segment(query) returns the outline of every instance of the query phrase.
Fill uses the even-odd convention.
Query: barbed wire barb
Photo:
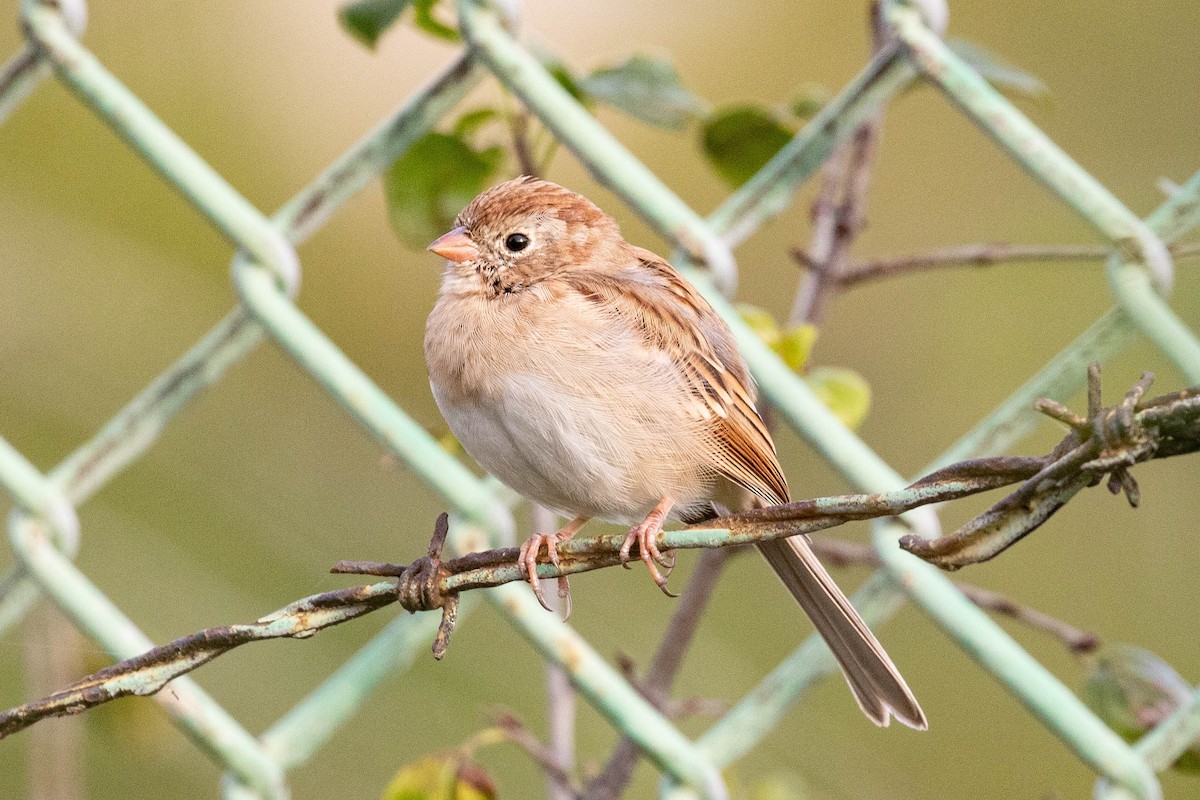
[[[1200,387],[1192,387],[1139,404],[1153,377],[1147,372],[1120,402],[1079,420],[1064,414],[1054,405],[1036,404],[1054,418],[1070,420],[1071,430],[1049,455],[1038,457],[1002,456],[970,460],[941,469],[896,492],[823,497],[757,509],[659,534],[661,550],[726,547],[815,532],[854,521],[892,517],[928,504],[946,502],[1020,482],[1018,489],[950,535],[933,541],[910,535],[901,539],[900,547],[949,570],[993,557],[1041,525],[1082,488],[1099,483],[1105,473],[1126,475],[1135,462],[1200,451]],[[124,696],[152,694],[174,679],[245,643],[277,638],[302,638],[396,602],[411,613],[441,609],[442,617],[433,646],[434,658],[443,658],[457,619],[459,593],[524,580],[516,546],[441,559],[449,531],[449,517],[444,513],[437,518],[427,554],[408,565],[363,561],[340,561],[331,573],[395,576],[395,581],[331,591],[301,599],[252,623],[206,629],[108,667],[55,694],[0,713],[0,739],[47,717],[73,714]],[[559,546],[560,564],[538,563],[538,576],[549,578],[619,565],[623,533],[569,539]],[[1099,396],[1099,369],[1089,369],[1089,396]]]
[[[454,528],[482,552],[444,559],[448,519],[440,516],[427,554],[408,566],[344,561],[342,571],[379,575],[387,580],[308,596],[250,624],[215,627],[120,661],[56,693],[0,714],[0,738],[50,716],[75,713],[122,696],[149,694],[242,644],[272,638],[303,638],[397,602],[412,612],[441,610],[433,655],[444,656],[458,616],[461,593],[524,579],[511,548],[482,551],[512,532],[508,500],[447,452],[365,375],[294,303],[299,267],[293,247],[439,124],[486,73],[523,102],[521,125],[539,125],[552,149],[562,145],[676,248],[676,264],[730,324],[765,397],[775,403],[778,415],[861,494],[807,500],[664,534],[662,549],[719,548],[874,519],[1017,484],[1016,490],[951,536],[938,539],[934,514],[914,515],[906,547],[946,569],[993,556],[1035,529],[1085,487],[1103,484],[1136,506],[1143,499],[1131,468],[1144,461],[1195,452],[1200,441],[1197,387],[1145,401],[1146,379],[1115,406],[1103,408],[1096,366],[1085,417],[1047,399],[1038,408],[1070,429],[1060,446],[1044,457],[965,458],[1003,451],[1030,427],[1029,403],[1038,396],[1069,397],[1086,362],[1113,356],[1141,333],[1193,383],[1200,383],[1200,341],[1167,303],[1177,257],[1196,254],[1197,244],[1172,244],[1200,222],[1200,173],[1172,187],[1167,200],[1143,221],[1054,143],[942,39],[948,12],[942,0],[878,0],[873,18],[885,42],[875,57],[786,144],[707,218],[702,218],[614,137],[515,34],[516,0],[458,0],[458,25],[464,43],[454,63],[313,180],[272,219],[262,214],[115,76],[81,41],[84,0],[21,0],[20,24],[26,43],[0,70],[0,122],[7,118],[45,77],[55,77],[231,242],[239,301],[231,314],[57,468],[43,474],[0,439],[0,482],[17,504],[9,532],[16,562],[0,582],[0,630],[20,619],[40,593],[53,599],[73,625],[119,656],[145,646],[133,622],[73,563],[75,536],[43,537],[45,523],[74,535],[74,509],[145,452],[187,404],[267,336],[277,343],[399,461],[405,463],[465,524]],[[1115,305],[936,462],[955,464],[908,485],[870,446],[834,418],[803,379],[743,323],[718,289],[731,292],[737,272],[731,249],[789,206],[801,184],[896,97],[919,80],[931,84],[999,148],[1101,236],[1099,247],[1058,253],[969,249],[851,264],[842,248],[833,274],[808,276],[832,289],[924,268],[1038,258],[1102,257]],[[1127,744],[1021,647],[977,610],[946,576],[893,547],[892,525],[879,525],[873,561],[884,565],[860,591],[865,617],[873,626],[910,599],[1099,776],[1097,799],[1162,797],[1156,774],[1191,744],[1200,725],[1200,693],[1135,745]],[[589,649],[588,669],[572,669],[564,648],[551,646],[569,634],[575,657],[586,648],[582,638],[558,620],[495,598],[530,600],[511,587],[488,593],[500,617],[531,640],[547,662],[561,666],[585,699],[690,797],[726,798],[720,771],[754,747],[826,665],[809,639],[695,742],[641,705],[642,699]],[[415,625],[422,633],[380,634],[260,738],[250,735],[228,710],[193,686],[185,702],[165,702],[174,723],[227,773],[222,791],[230,799],[287,797],[284,772],[308,759],[363,702],[372,687],[425,644],[432,626]],[[543,578],[614,566],[621,536],[577,540],[561,549],[563,566],[537,565]],[[517,156],[526,167],[545,167],[546,156],[517,130]],[[865,187],[871,146],[848,168]],[[852,231],[863,210],[848,207],[842,217]]]

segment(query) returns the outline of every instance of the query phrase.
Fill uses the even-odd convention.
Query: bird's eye
[[[525,249],[529,244],[529,239],[526,235],[519,233],[513,233],[508,236],[505,241],[505,247],[510,251],[515,252],[519,252]]]

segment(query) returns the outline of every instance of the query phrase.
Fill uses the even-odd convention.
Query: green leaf
[[[778,340],[772,347],[788,367],[798,374],[802,373],[810,355],[817,338],[818,330],[814,325],[807,324],[794,327],[780,333]]]
[[[481,128],[489,122],[499,116],[499,112],[492,108],[478,108],[465,113],[453,124],[452,135],[466,141],[470,139]]]
[[[449,42],[461,42],[461,36],[456,29],[445,24],[434,16],[433,10],[441,0],[414,0],[414,23],[417,28],[436,37]]]
[[[716,112],[705,121],[701,130],[703,151],[719,175],[734,187],[740,186],[766,164],[792,137],[792,131],[772,116],[765,108],[745,105],[726,108]]]
[[[1127,741],[1135,741],[1191,697],[1192,687],[1173,668],[1154,653],[1132,645],[1119,643],[1105,647],[1092,657],[1082,693],[1083,701],[1107,724]],[[1181,771],[1200,772],[1200,743],[1180,756],[1174,766]]]
[[[747,303],[736,303],[735,308],[741,318],[784,362],[789,368],[798,373],[802,372],[817,338],[817,327],[810,325],[800,325],[787,330],[781,330],[775,317],[766,309]]]
[[[382,795],[380,800],[494,800],[496,795],[494,783],[483,769],[472,762],[465,761],[455,753],[428,756],[401,768],[394,776]]]
[[[433,132],[422,137],[388,169],[384,176],[384,187],[391,223],[399,238],[412,247],[423,247],[450,228],[459,211],[490,183],[504,161],[504,150],[498,146],[478,151],[456,136]]]
[[[536,49],[535,55],[539,62],[560,85],[578,102],[586,106],[590,106],[593,100],[581,86],[578,80],[567,65],[551,53],[541,49]]]
[[[964,39],[951,39],[946,42],[947,46],[985,79],[997,89],[1006,94],[1014,94],[1041,99],[1049,96],[1048,87],[1036,76],[1016,66],[978,44]]]
[[[814,392],[842,422],[852,429],[857,428],[869,411],[871,396],[869,384],[860,374],[849,368],[822,367],[813,370],[804,378]]]
[[[774,316],[766,309],[747,303],[736,303],[735,308],[741,318],[759,337],[767,345],[773,347],[779,341],[781,334],[778,324]]]
[[[338,18],[343,28],[355,38],[368,47],[374,49],[381,34],[395,22],[409,4],[410,0],[357,0],[341,7],[337,12]]]
[[[827,87],[820,84],[810,83],[802,87],[801,93],[793,100],[790,109],[793,115],[802,120],[808,120],[817,114],[826,104],[830,98],[830,93]]]
[[[460,458],[467,454],[461,443],[451,431],[447,429],[441,435],[437,436],[436,440],[441,449],[450,454]]]
[[[622,64],[596,70],[579,82],[582,89],[598,100],[613,106],[650,125],[677,130],[706,112],[706,103],[684,87],[678,73],[670,62],[663,59],[640,55],[634,55]]]

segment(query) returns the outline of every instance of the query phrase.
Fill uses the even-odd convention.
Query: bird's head
[[[519,291],[567,270],[610,262],[625,245],[615,222],[586,198],[548,181],[522,176],[488,189],[475,198],[457,217],[454,228],[430,244],[428,249],[446,259],[448,268],[458,280],[476,275],[488,293],[497,294]]]

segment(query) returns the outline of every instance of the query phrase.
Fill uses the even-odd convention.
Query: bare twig
[[[729,548],[718,548],[705,551],[697,561],[691,577],[669,622],[665,633],[640,684],[653,703],[665,698],[682,664],[684,656],[693,638],[721,575],[732,553]]]
[[[637,685],[647,699],[660,710],[668,699],[670,687],[682,664],[683,658],[692,640],[719,578],[733,551],[729,548],[717,548],[704,551],[700,556],[644,678]],[[587,785],[586,800],[612,800],[620,796],[628,784],[641,752],[631,738],[623,737],[614,750],[603,770]]]
[[[968,599],[981,608],[1008,616],[1032,628],[1040,630],[1058,639],[1072,652],[1078,654],[1092,652],[1100,646],[1099,637],[1039,610],[1018,603],[1000,594],[984,588],[968,584],[958,584],[959,588]]]
[[[622,675],[643,697],[652,698],[655,705],[668,719],[680,719],[697,714],[716,715],[728,710],[728,703],[721,699],[697,696],[673,698],[665,691],[654,691],[648,688],[646,679],[640,674],[633,658],[623,653],[618,653],[616,657],[617,666]],[[704,552],[722,552],[718,550]]]
[[[850,149],[844,182],[843,199],[837,210],[834,241],[825,265],[832,279],[818,282],[817,291],[811,302],[806,322],[820,324],[827,301],[840,288],[836,277],[844,272],[849,261],[851,245],[865,226],[866,198],[875,161],[883,118],[882,113],[878,113],[859,128],[850,143]]]
[[[82,637],[70,622],[52,605],[43,602],[34,608],[24,627],[23,643],[26,684],[32,696],[42,695],[71,680],[83,672]],[[30,762],[29,784],[31,800],[82,800],[86,795],[82,773],[84,734],[82,720],[65,720],[57,725],[35,731],[27,749]]]
[[[820,324],[829,299],[842,288],[841,275],[846,271],[851,245],[865,225],[865,203],[882,123],[882,114],[877,114],[862,125],[848,144],[846,152],[837,154],[828,161],[824,170],[822,189],[813,207],[814,231],[809,250],[804,256],[807,263],[818,264],[818,268],[809,270],[803,277],[789,321],[792,326],[803,323]],[[835,205],[830,201],[840,187],[842,191],[842,201]]]
[[[530,114],[523,107],[513,115],[511,122],[511,129],[513,141],[513,151],[517,161],[520,174],[535,177],[540,177],[541,169],[533,153],[528,134],[529,130]]]
[[[496,724],[505,731],[508,738],[523,749],[541,768],[552,786],[570,800],[576,800],[583,797],[583,790],[569,770],[563,768],[556,754],[527,729],[519,719],[510,714],[502,714],[496,720]]]
[[[807,248],[794,247],[791,256],[805,268],[789,318],[789,327],[804,323],[819,324],[829,300],[839,292],[862,283],[899,274],[945,266],[984,265],[1025,261],[1100,259],[1112,254],[1111,248],[1079,246],[1034,246],[981,244],[937,250],[923,254],[890,258],[852,265],[849,260],[851,246],[865,225],[866,198],[873,170],[883,119],[882,111],[861,123],[852,138],[829,156],[822,170],[820,189],[811,209],[812,234]],[[871,4],[872,52],[877,54],[885,44],[888,33],[878,1]],[[1177,258],[1200,254],[1200,244],[1176,244],[1169,247]]]
[[[576,705],[575,690],[565,670],[552,662],[546,666],[547,681],[549,746],[547,751],[564,774],[570,774],[574,767]],[[548,775],[549,786],[547,795],[549,800],[565,800],[578,795],[577,791]]]
[[[1103,260],[1112,254],[1112,247],[1084,245],[1024,245],[1001,243],[979,243],[931,250],[923,253],[882,258],[852,265],[826,278],[842,291],[864,283],[910,273],[948,267],[979,267],[1006,264],[1055,261]],[[807,251],[797,247],[790,251],[793,258],[809,271],[829,272],[825,262],[814,257],[811,249]],[[1200,243],[1173,243],[1167,247],[1176,259],[1200,256]]]
[[[1110,476],[1109,487],[1135,501],[1137,489],[1128,467],[1146,460],[1200,451],[1200,386],[1141,402],[1151,377],[1147,375],[1116,405],[1099,409],[1099,369],[1090,370],[1089,417],[1076,421],[1053,404],[1039,403],[1039,407],[1072,424],[1068,434],[1050,454],[1040,457],[995,457],[965,461],[937,471],[898,491],[817,498],[743,512],[659,535],[660,550],[728,547],[821,530],[857,520],[894,516],[929,503],[944,502],[1020,482],[1019,488],[949,537],[933,540],[904,536],[901,547],[949,570],[994,556],[1036,528],[1080,490]],[[338,565],[334,571],[401,572],[396,580],[324,593],[303,599],[253,623],[208,629],[110,666],[57,693],[0,714],[0,739],[49,716],[70,715],[122,696],[154,693],[173,679],[248,641],[286,637],[303,637],[397,601],[408,611],[441,609],[443,616],[433,652],[442,655],[454,626],[459,592],[526,579],[517,563],[518,548],[503,548],[442,561],[440,553],[449,528],[444,514],[438,518],[428,554],[402,569],[370,562]],[[547,578],[617,565],[624,533],[568,540],[559,546],[560,565],[538,564],[537,575]]]
[[[838,194],[846,168],[847,150],[843,145],[833,152],[822,167],[820,188],[811,208],[812,231],[810,241],[802,263],[814,265],[802,275],[788,320],[789,327],[815,320],[819,295],[823,300],[827,295],[826,286],[835,280],[836,274],[831,264],[831,254],[836,233],[837,202]]]
[[[822,172],[822,184],[812,209],[813,231],[806,259],[820,267],[803,274],[789,320],[789,326],[820,323],[828,300],[840,289],[839,278],[848,265],[850,248],[865,224],[866,201],[883,121],[883,111],[878,111],[860,125],[849,142],[843,145],[829,157]],[[876,55],[885,44],[886,28],[883,24],[878,3],[873,3],[871,13],[872,53]]]
[[[695,716],[717,717],[727,712],[730,707],[730,702],[717,698],[693,696],[678,698],[668,698],[662,710],[667,719],[680,719]]]
[[[574,768],[576,700],[575,691],[564,669],[556,663],[548,662],[546,666],[546,678],[549,742],[547,752],[564,774],[570,774]],[[548,532],[557,529],[557,520],[553,512],[538,504],[533,504],[531,511],[531,523],[535,531]],[[570,786],[547,774],[547,800],[569,800],[577,794]],[[555,609],[564,602],[569,610],[569,596],[562,598],[552,595],[549,601]]]
[[[973,603],[983,609],[1008,616],[1026,625],[1055,637],[1074,653],[1084,653],[1094,651],[1099,645],[1099,638],[1094,634],[1080,629],[1043,612],[1018,603],[998,593],[970,584],[956,582],[956,587]],[[845,566],[857,564],[878,567],[884,563],[872,545],[837,539],[820,538],[811,540],[812,548],[826,563],[837,566]]]

